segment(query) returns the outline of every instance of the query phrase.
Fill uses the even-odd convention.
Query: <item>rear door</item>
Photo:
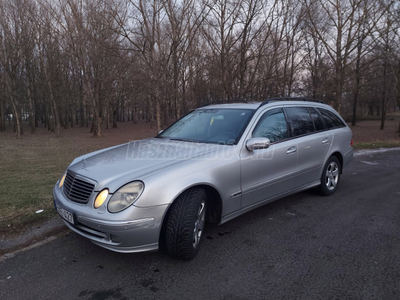
[[[332,141],[332,136],[330,131],[327,131],[324,123],[316,109],[312,107],[284,107],[290,124],[292,136],[295,138],[297,146],[298,155],[296,183],[297,187],[303,186],[320,180],[320,173],[329,151]]]

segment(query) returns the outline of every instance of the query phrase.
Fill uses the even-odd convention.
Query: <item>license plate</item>
[[[73,215],[72,213],[57,205],[57,211],[61,217],[72,224],[74,224],[74,220]]]

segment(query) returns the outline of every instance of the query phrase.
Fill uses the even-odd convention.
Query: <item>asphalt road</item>
[[[0,299],[193,299],[396,299],[400,299],[400,150],[381,153],[357,155],[342,177],[338,192],[330,197],[321,197],[314,191],[304,192],[272,203],[220,226],[209,227],[201,250],[195,259],[188,262],[175,260],[160,252],[139,254],[119,254],[101,248],[72,232],[58,238],[46,244],[20,253],[0,263]]]

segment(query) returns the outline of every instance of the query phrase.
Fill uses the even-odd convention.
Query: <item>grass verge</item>
[[[119,124],[120,129],[104,130],[102,138],[94,138],[87,128],[71,128],[67,130],[62,130],[61,137],[56,137],[43,128],[38,128],[35,134],[26,133],[17,141],[11,127],[5,132],[0,132],[0,239],[7,239],[20,234],[30,227],[43,223],[56,215],[53,203],[52,191],[55,184],[67,167],[75,157],[100,149],[155,135],[156,129],[151,127],[149,123],[145,123],[134,125],[130,123]],[[25,132],[30,132],[25,123]],[[35,212],[43,209],[42,213]]]
[[[389,148],[393,148],[400,147],[400,141],[396,140],[393,140],[389,141],[381,141],[366,143],[355,143],[354,145],[354,149],[370,149]]]

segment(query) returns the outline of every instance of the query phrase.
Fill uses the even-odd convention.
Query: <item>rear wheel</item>
[[[170,209],[165,234],[165,247],[168,253],[169,254],[174,257],[187,260],[194,258],[199,250],[202,239],[205,224],[206,206],[206,192],[200,188],[194,188],[186,191],[175,200]]]
[[[332,195],[337,190],[340,178],[340,168],[341,168],[339,160],[334,156],[331,156],[328,160],[325,166],[321,176],[321,181],[320,190],[323,195]]]

